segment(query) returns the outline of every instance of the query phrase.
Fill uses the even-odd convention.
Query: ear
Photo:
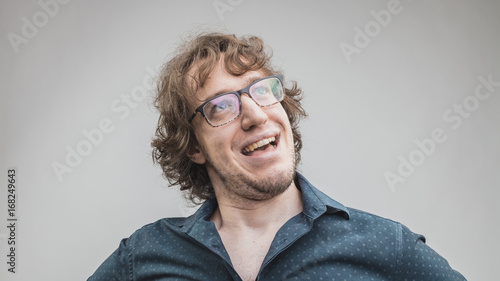
[[[189,159],[195,163],[202,165],[205,164],[206,160],[204,153],[199,145],[200,144],[195,144],[193,148],[189,151],[187,157],[188,155]]]

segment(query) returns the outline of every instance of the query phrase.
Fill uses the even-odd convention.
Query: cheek
[[[278,106],[277,106],[275,110],[273,110],[272,114],[274,115],[278,122],[278,119],[285,129],[290,129],[290,122],[288,118],[288,116],[285,110],[281,104]]]
[[[205,154],[211,154],[212,157],[222,154],[224,154],[224,151],[231,148],[231,141],[232,137],[229,131],[222,127],[218,127],[212,128],[212,127],[205,130],[200,130],[194,133],[197,139],[200,146]]]
[[[284,107],[283,106],[283,102],[284,104],[283,100],[282,102],[277,105],[279,106],[276,106],[278,112],[279,110],[280,114],[284,116],[284,118],[288,119],[286,111]]]

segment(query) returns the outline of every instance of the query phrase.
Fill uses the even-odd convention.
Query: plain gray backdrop
[[[169,188],[158,167],[152,164],[150,143],[158,117],[152,105],[153,83],[159,67],[184,36],[206,29],[224,30],[240,35],[260,35],[274,52],[273,63],[285,72],[287,86],[294,79],[305,92],[304,106],[310,115],[301,125],[304,144],[303,161],[299,169],[316,186],[343,204],[402,222],[415,232],[425,234],[428,244],[469,280],[497,280],[496,268],[499,264],[500,126],[500,2],[492,0],[470,1],[420,1],[402,0],[350,1],[253,1],[248,0],[134,1],[54,1],[2,1],[0,5],[1,62],[0,71],[0,168],[1,180],[0,225],[7,225],[7,168],[17,167],[17,255],[16,274],[7,272],[8,228],[0,227],[0,280],[85,280],[118,245],[121,240],[143,225],[164,217],[181,216],[192,212],[176,188]]]

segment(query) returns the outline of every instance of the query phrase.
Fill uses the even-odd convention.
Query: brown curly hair
[[[196,204],[214,196],[214,191],[207,173],[205,166],[194,163],[187,156],[197,143],[192,125],[188,121],[192,113],[189,109],[189,99],[194,96],[198,88],[202,88],[215,65],[217,65],[222,53],[224,58],[224,65],[228,72],[236,76],[252,71],[260,70],[267,75],[282,74],[272,69],[270,64],[271,54],[266,51],[262,39],[254,36],[238,38],[234,35],[219,33],[200,34],[179,47],[175,56],[164,65],[157,82],[157,94],[154,104],[160,113],[156,131],[152,141],[152,151],[153,161],[161,166],[165,178],[169,181],[170,185],[179,185],[181,190],[186,192],[186,197]],[[300,151],[302,147],[301,135],[298,130],[298,124],[301,118],[307,115],[300,103],[302,96],[301,90],[294,81],[291,89],[285,88],[285,98],[281,103],[288,116],[291,126],[294,140],[296,164],[300,162]],[[190,75],[193,69],[196,74]]]

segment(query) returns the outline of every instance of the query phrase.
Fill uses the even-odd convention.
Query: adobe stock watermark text
[[[435,153],[439,146],[446,142],[449,138],[445,128],[441,127],[436,127],[430,132],[430,136],[422,139],[414,139],[415,149],[408,153],[406,157],[402,155],[398,156],[398,165],[394,172],[388,171],[384,172],[384,177],[391,191],[396,191],[396,185],[402,183],[415,172],[417,167],[421,166],[425,161]],[[442,116],[443,120],[452,130],[456,130],[460,128],[466,119],[470,118],[475,111],[477,111],[481,104],[490,98],[497,91],[500,86],[500,82],[492,80],[494,75],[490,74],[486,77],[478,76],[478,83],[475,88],[474,93],[467,96],[459,103],[455,103],[449,108],[443,112]]]
[[[7,267],[7,271],[11,273],[17,273],[17,264],[18,258],[17,254],[18,242],[17,238],[18,234],[18,221],[17,212],[18,208],[17,187],[17,169],[13,168],[9,168],[7,171],[7,183],[6,181],[7,189],[7,221],[6,221],[8,232],[6,239],[7,239],[7,256],[6,254],[8,269]]]
[[[94,148],[100,145],[108,134],[112,133],[116,128],[113,118],[111,116],[100,119],[97,123],[97,128],[85,129],[81,131],[83,138],[74,145],[69,145],[65,146],[66,154],[64,161],[52,161],[51,166],[59,182],[63,182],[63,175],[70,173],[83,162],[84,158],[91,154]],[[113,100],[110,105],[110,109],[114,116],[117,116],[119,120],[124,120],[130,116],[131,112],[139,106],[147,97],[149,91],[153,89],[152,82],[155,76],[154,70],[149,66],[145,68],[147,73],[142,80],[142,84],[132,88],[129,94],[121,94],[120,97]]]
[[[244,0],[214,0],[212,3],[215,10],[218,16],[219,20],[223,21],[224,19],[224,15],[226,12],[230,12],[234,11],[234,8],[240,5],[243,1]]]
[[[22,25],[21,26],[20,33],[10,32],[6,35],[15,53],[19,53],[20,49],[19,49],[22,44],[26,44],[38,34],[40,29],[41,29],[47,25],[50,19],[54,17],[59,13],[61,5],[64,5],[70,2],[70,0],[40,0],[38,2],[39,8],[30,18],[26,17],[21,18]]]
[[[386,8],[379,11],[370,10],[370,15],[374,18],[366,23],[363,28],[357,27],[359,26],[354,27],[354,35],[352,43],[348,43],[344,41],[339,44],[340,49],[348,63],[351,63],[353,55],[361,53],[363,49],[367,48],[375,37],[379,36],[383,29],[387,27],[392,21],[395,15],[400,14],[404,9],[399,0],[389,0]]]

